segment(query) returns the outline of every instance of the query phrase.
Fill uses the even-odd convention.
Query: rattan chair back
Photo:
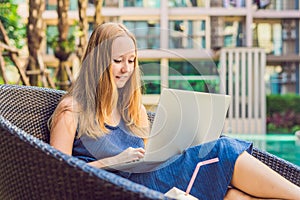
[[[49,133],[47,125],[48,120],[52,114],[62,96],[66,93],[66,92],[57,90],[45,88],[37,87],[30,86],[30,87],[14,85],[0,85],[0,114],[6,119],[19,128],[32,135],[48,143],[49,141]]]

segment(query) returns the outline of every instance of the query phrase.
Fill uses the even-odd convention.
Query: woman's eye
[[[116,63],[121,63],[121,60],[114,59],[113,61]]]
[[[135,60],[130,60],[127,62],[131,63],[134,63]]]

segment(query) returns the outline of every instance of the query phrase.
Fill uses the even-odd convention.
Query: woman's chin
[[[127,81],[128,80],[118,80],[117,82],[116,80],[116,85],[118,89],[120,89],[124,87],[126,85]]]
[[[117,83],[116,85],[118,89],[122,89],[125,85],[127,83]]]

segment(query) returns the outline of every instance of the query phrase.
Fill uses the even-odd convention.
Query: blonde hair
[[[133,34],[129,32],[127,28],[123,25],[118,23],[105,23],[96,27],[91,36],[84,55],[82,59],[81,68],[78,77],[71,87],[68,93],[63,98],[70,96],[78,106],[74,109],[67,108],[64,106],[58,106],[52,117],[51,128],[56,124],[55,119],[62,113],[67,110],[71,110],[76,113],[76,117],[78,122],[78,138],[83,134],[86,134],[91,137],[99,137],[109,132],[105,125],[109,118],[113,110],[116,106],[120,112],[121,116],[129,130],[141,137],[147,136],[146,135],[145,127],[142,127],[140,110],[141,106],[141,88],[140,69],[138,65],[138,58],[135,59],[134,70],[130,78],[123,88],[118,89],[115,84],[110,67],[112,59],[111,55],[112,51],[112,43],[116,38],[124,36],[130,37],[133,41],[135,45],[135,51],[137,51],[136,39]]]

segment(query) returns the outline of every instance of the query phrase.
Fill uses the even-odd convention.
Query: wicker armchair
[[[0,193],[0,199],[97,199],[165,199],[162,193],[152,190],[106,171],[97,169],[74,157],[66,155],[57,150],[49,145],[49,132],[47,126],[47,121],[53,112],[64,92],[56,90],[43,88],[9,85],[0,85]]]
[[[47,121],[53,112],[62,96],[65,92],[57,90],[30,86],[0,85],[0,156],[1,160],[0,165],[0,199],[165,199],[162,193],[155,191],[106,171],[93,168],[77,158],[63,154],[49,145],[49,132],[47,126]],[[300,186],[300,168],[284,160],[265,152],[255,149],[253,155],[292,182]],[[149,120],[153,121],[154,113],[149,113]]]

